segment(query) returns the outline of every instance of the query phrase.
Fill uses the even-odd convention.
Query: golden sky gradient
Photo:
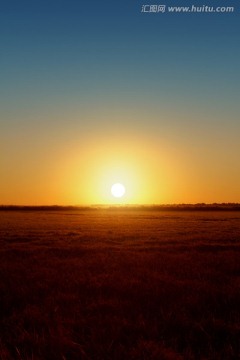
[[[239,139],[240,129],[239,72],[240,54],[239,39],[240,31],[239,12],[216,14],[145,14],[141,12],[141,4],[124,0],[111,5],[107,2],[51,1],[24,2],[14,1],[2,3],[0,14],[1,73],[0,94],[0,204],[48,205],[133,204],[155,204],[240,202],[240,143]],[[112,183],[123,183],[127,191],[122,198],[114,198],[111,193]]]
[[[127,123],[119,127],[121,120],[127,117],[128,110],[121,114],[111,111],[99,113],[98,120],[102,126],[96,131],[92,125],[91,120],[97,115],[94,110],[88,115],[83,134],[78,122],[73,129],[66,129],[66,124],[69,120],[59,114],[58,121],[62,125],[57,128],[48,126],[48,131],[37,122],[30,125],[24,118],[21,123],[21,131],[11,132],[12,142],[5,141],[1,144],[5,148],[6,161],[2,163],[7,170],[1,174],[1,203],[6,204],[24,204],[41,205],[45,204],[80,205],[103,204],[151,204],[213,202],[235,202],[240,199],[237,142],[229,143],[226,149],[220,141],[218,145],[211,149],[211,143],[214,137],[220,138],[217,132],[209,127],[209,132],[202,141],[204,129],[200,127],[188,129],[184,137],[172,132],[170,126],[164,126],[160,129],[155,124],[155,132],[148,129],[147,115],[140,112],[135,112],[136,117],[133,121],[134,112],[131,113],[132,124],[138,125],[137,131]],[[126,194],[121,198],[114,198],[111,193],[111,186],[117,182],[123,183],[126,188]],[[175,122],[173,111],[169,113],[161,113],[152,117],[165,116],[166,124]],[[110,116],[114,125],[106,127],[106,116]],[[230,155],[235,152],[235,158]]]

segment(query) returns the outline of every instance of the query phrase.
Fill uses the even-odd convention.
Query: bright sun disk
[[[111,192],[113,196],[118,198],[122,197],[125,193],[125,188],[123,184],[119,183],[115,183],[111,188]]]

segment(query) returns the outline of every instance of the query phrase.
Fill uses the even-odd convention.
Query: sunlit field
[[[0,263],[0,360],[116,360],[172,360],[189,359],[234,360],[240,357],[240,211],[168,211],[155,209],[69,209],[41,211],[0,211],[1,258]]]

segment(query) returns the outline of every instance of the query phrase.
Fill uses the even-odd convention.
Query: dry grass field
[[[193,359],[232,360],[240,359],[240,211],[158,211],[143,209],[80,209],[56,211],[0,211],[0,360],[159,360],[189,360]]]

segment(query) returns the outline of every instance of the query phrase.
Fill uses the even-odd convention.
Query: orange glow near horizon
[[[39,146],[33,144],[33,139],[26,144],[25,148],[16,147],[14,154],[14,162],[5,165],[9,170],[1,175],[1,182],[6,185],[0,189],[1,203],[8,205],[96,205],[133,204],[140,205],[189,203],[238,202],[235,186],[230,187],[224,185],[232,183],[238,178],[239,174],[233,177],[234,173],[221,173],[221,167],[215,168],[213,173],[212,157],[216,156],[212,153],[206,156],[207,152],[201,151],[200,155],[188,150],[187,146],[177,145],[177,141],[160,141],[147,135],[119,134],[114,138],[108,134],[94,133],[83,141],[71,141],[59,142],[59,146],[55,149],[55,144],[49,141],[45,149],[39,140]],[[114,197],[111,192],[111,188],[114,183],[123,183],[127,191],[123,197]],[[27,149],[34,149],[30,154]],[[224,156],[221,161],[224,163]]]
[[[239,72],[239,18],[226,13],[212,24],[211,14],[198,18],[205,26],[193,24],[191,16],[164,17],[163,21],[140,13],[133,2],[126,1],[122,4],[102,5],[96,1],[93,6],[81,1],[60,1],[61,5],[46,6],[45,1],[31,1],[31,8],[14,0],[1,5],[2,23],[1,59],[0,156],[0,205],[74,205],[85,206],[97,204],[131,204],[135,205],[217,203],[240,203],[240,169],[239,162],[240,146],[239,135],[240,131]],[[115,183],[125,184],[126,191],[123,197],[113,197],[110,187]],[[166,34],[159,43],[159,34]]]
[[[62,188],[65,192],[66,202],[76,204],[150,204],[166,202],[168,194],[172,191],[172,184],[174,177],[173,172],[178,171],[177,167],[166,153],[166,149],[161,153],[159,148],[155,148],[146,142],[133,142],[133,140],[126,141],[126,138],[124,142],[109,141],[95,142],[83,149],[73,149],[70,154],[65,160],[65,167]],[[114,198],[111,192],[111,186],[116,183],[123,183],[126,191],[123,197],[118,197]],[[178,181],[181,182],[181,174],[178,174]]]

